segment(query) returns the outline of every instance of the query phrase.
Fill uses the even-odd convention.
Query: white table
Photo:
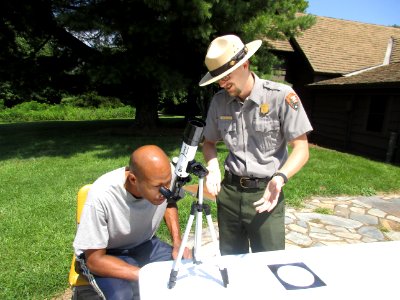
[[[183,260],[179,270],[175,287],[168,289],[168,283],[173,261],[152,263],[142,268],[139,277],[141,300],[168,299],[180,300],[213,299],[298,299],[334,299],[338,300],[353,299],[400,299],[400,240],[390,242],[363,243],[348,245],[328,246],[267,252],[232,256],[224,256],[219,259],[209,258],[199,265],[194,265],[192,261]],[[223,264],[228,268],[229,284],[226,289],[223,285],[219,269],[216,264]],[[278,269],[277,273],[284,282],[293,284],[294,289],[286,289],[268,266],[284,265]],[[320,282],[307,270],[294,264],[304,264],[322,281]]]

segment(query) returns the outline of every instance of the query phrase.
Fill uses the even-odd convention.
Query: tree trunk
[[[152,129],[158,126],[158,101],[156,93],[144,93],[137,97],[140,97],[136,99],[136,113],[135,120],[134,124],[136,128],[145,129]],[[142,88],[142,90],[149,90],[146,88]]]

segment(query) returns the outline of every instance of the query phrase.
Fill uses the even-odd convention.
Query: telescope
[[[200,119],[196,118],[189,120],[183,134],[183,141],[179,157],[172,160],[175,165],[175,169],[172,177],[170,190],[164,187],[160,187],[160,192],[166,197],[168,203],[174,203],[183,198],[184,196],[184,191],[182,188],[185,184],[191,180],[190,174],[192,173],[203,177],[208,174],[208,170],[194,160],[197,148],[202,138],[205,122]]]
[[[168,285],[169,289],[173,288],[176,284],[179,268],[194,218],[196,217],[195,238],[193,250],[193,263],[200,264],[198,253],[200,252],[202,232],[202,220],[203,212],[205,213],[211,236],[216,249],[218,249],[218,243],[214,227],[211,216],[211,210],[208,204],[203,204],[203,183],[204,179],[208,174],[208,170],[203,166],[194,160],[198,145],[202,138],[205,122],[199,119],[191,119],[184,131],[183,142],[179,157],[173,162],[176,163],[171,183],[171,190],[164,187],[160,187],[160,192],[166,197],[168,203],[173,203],[184,197],[183,185],[191,180],[190,173],[198,176],[199,180],[198,184],[197,201],[192,203],[190,214],[183,238],[178,253],[177,257],[174,261],[170,274]],[[228,273],[226,268],[221,266],[219,267],[224,287],[226,287],[229,283]],[[219,257],[221,256],[219,251],[215,254]]]

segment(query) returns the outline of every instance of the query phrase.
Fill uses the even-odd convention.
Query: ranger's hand
[[[209,172],[207,176],[206,177],[206,187],[209,193],[215,197],[219,192],[221,188],[221,175],[218,162],[215,158],[208,163],[207,169]]]
[[[273,208],[277,205],[280,193],[282,188],[284,184],[284,182],[283,178],[279,176],[274,176],[268,183],[265,191],[263,197],[259,200],[253,203],[257,212],[261,213],[265,211],[269,212],[273,210]]]

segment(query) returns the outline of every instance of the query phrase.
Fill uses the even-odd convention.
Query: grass
[[[0,124],[0,240],[2,247],[0,254],[0,299],[50,299],[67,288],[67,280],[72,253],[72,243],[75,232],[76,193],[81,186],[92,182],[101,174],[127,164],[130,153],[137,147],[144,144],[156,144],[163,148],[170,157],[179,155],[184,125],[181,119],[170,119],[166,118],[161,120],[163,126],[152,132],[134,131],[131,120],[85,121],[59,121],[26,123]],[[367,195],[384,192],[399,192],[400,168],[359,157],[312,146],[310,162],[285,186],[285,194],[289,205],[298,206],[305,199],[312,196]],[[190,208],[193,198],[189,195],[178,202],[181,225],[186,226]],[[219,158],[221,165],[227,154],[226,148],[219,143]],[[159,234],[165,241],[169,239],[165,225],[161,226]],[[196,160],[203,163],[200,148],[196,155]],[[215,204],[211,203],[212,213],[215,221]]]
[[[326,196],[357,195],[370,196],[378,193],[387,192],[393,192],[400,189],[398,182],[400,178],[399,167],[366,159],[362,157],[323,148],[310,146],[310,160],[296,176],[290,180],[290,184],[285,187],[285,191],[290,199],[289,203],[295,206],[301,205],[302,199],[315,195]]]
[[[108,171],[127,164],[129,156],[133,149],[144,144],[156,144],[162,147],[169,156],[177,156],[180,151],[182,128],[159,129],[155,132],[136,135],[130,127],[131,120],[114,120],[112,121],[77,122],[50,122],[7,124],[0,125],[0,181],[0,223],[2,251],[1,250],[0,299],[48,299],[66,288],[69,265],[72,254],[72,242],[75,231],[75,206],[76,193],[82,185],[92,182],[100,175]],[[187,213],[190,201],[182,200],[182,211]],[[182,213],[181,223],[185,225],[188,214]],[[169,239],[164,227],[160,234],[165,239]]]
[[[383,226],[379,226],[379,230],[383,233],[385,233],[389,232],[389,229]]]
[[[333,213],[333,211],[331,209],[327,208],[320,207],[315,209],[314,210],[315,214],[316,213],[328,215],[332,215]]]

